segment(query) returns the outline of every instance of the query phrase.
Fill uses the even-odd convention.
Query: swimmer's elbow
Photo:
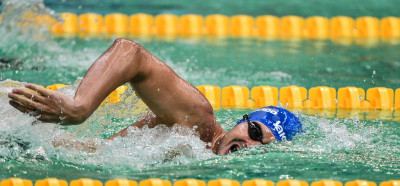
[[[122,61],[125,61],[128,66],[127,70],[128,78],[130,81],[135,82],[141,81],[150,76],[153,69],[160,68],[161,63],[155,64],[154,61],[157,60],[152,54],[139,44],[133,41],[127,39],[119,38],[114,41],[114,46],[119,49],[121,49],[117,51],[125,51],[127,55],[121,55]],[[123,59],[128,59],[124,60]]]
[[[134,41],[122,38],[119,38],[115,40],[113,46],[118,49],[118,52],[121,53],[121,51],[123,51],[122,53],[126,53],[121,55],[124,57],[127,57],[131,59],[136,59],[140,58],[141,53],[144,48],[141,45]],[[128,56],[125,56],[126,55]]]
[[[138,67],[140,67],[145,66],[142,64],[149,61],[145,59],[145,55],[142,54],[147,53],[147,50],[142,46],[138,43],[134,41],[122,38],[119,38],[115,40],[113,46],[118,49],[116,50],[118,51],[121,58],[128,59],[127,61],[129,61],[131,65],[134,65],[136,69],[142,69]]]
[[[135,49],[137,50],[142,48],[142,46],[136,42],[131,40],[122,38],[119,38],[115,40],[113,45],[116,46],[120,46],[122,45],[124,47],[129,47],[131,49]]]

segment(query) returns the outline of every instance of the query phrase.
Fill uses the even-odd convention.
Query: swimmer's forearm
[[[52,142],[54,147],[63,147],[67,149],[83,150],[88,153],[92,153],[96,152],[97,148],[97,144],[93,141],[88,141],[84,142],[75,140],[59,139],[56,139]]]
[[[123,39],[117,39],[111,47],[98,58],[88,71],[82,81],[74,97],[74,104],[77,110],[80,110],[79,120],[82,122],[87,119],[108,95],[119,86],[134,79],[140,80],[146,76],[145,72],[147,65],[143,63],[143,62],[147,56],[143,54],[147,51],[141,46],[135,42]]]

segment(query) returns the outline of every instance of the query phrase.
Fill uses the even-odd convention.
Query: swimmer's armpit
[[[71,149],[79,150],[83,150],[88,153],[95,153],[99,145],[100,144],[96,144],[95,141],[90,141],[92,140],[86,141],[80,141],[72,139],[69,139],[57,138],[53,140],[52,143],[54,147],[63,147],[70,150]]]

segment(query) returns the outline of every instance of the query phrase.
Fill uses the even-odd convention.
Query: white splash
[[[113,140],[104,140],[99,135],[104,128],[97,126],[103,126],[96,121],[106,120],[103,125],[114,125],[114,131],[117,125],[127,125],[116,122],[109,118],[109,113],[116,117],[133,117],[131,108],[142,108],[134,117],[141,117],[149,111],[145,108],[143,108],[139,104],[143,104],[133,93],[128,91],[122,101],[116,104],[107,104],[97,111],[84,123],[80,126],[68,127],[66,131],[63,127],[56,124],[39,122],[33,117],[22,113],[11,107],[8,103],[7,93],[14,87],[23,87],[24,83],[7,80],[5,81],[0,81],[0,115],[2,119],[0,122],[0,159],[7,160],[13,159],[20,161],[52,161],[52,159],[60,159],[67,162],[76,163],[83,165],[92,165],[125,169],[128,169],[134,166],[139,169],[149,167],[156,165],[158,166],[189,163],[198,160],[203,160],[215,157],[211,150],[206,148],[207,144],[200,140],[198,134],[194,130],[176,125],[171,128],[161,125],[151,129],[146,126],[141,129],[134,127],[130,127],[128,131],[128,136],[123,138],[118,137]],[[72,97],[80,81],[77,82],[69,87],[64,88],[57,90]],[[88,152],[77,144],[84,144],[90,146],[94,146],[95,150]],[[55,141],[64,141],[71,144],[58,147],[54,147]],[[125,108],[125,111],[119,112],[113,112],[117,109],[124,110],[123,108],[131,105],[130,109]],[[77,135],[77,131],[84,135]]]

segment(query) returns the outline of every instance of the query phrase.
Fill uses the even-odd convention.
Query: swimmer
[[[267,107],[259,109],[243,117],[232,130],[227,132],[217,122],[211,105],[201,92],[192,85],[180,77],[168,66],[136,42],[125,39],[116,39],[112,46],[105,51],[91,66],[82,80],[73,99],[59,92],[47,90],[37,85],[27,83],[26,88],[15,88],[8,95],[12,106],[22,112],[37,117],[40,121],[59,123],[66,125],[74,125],[82,123],[91,115],[108,95],[119,86],[129,82],[136,93],[150,109],[152,113],[147,117],[131,125],[141,128],[145,125],[151,128],[161,124],[171,127],[176,124],[195,129],[198,133],[201,140],[212,145],[208,146],[215,154],[224,155],[254,145],[268,144],[274,141],[290,140],[303,129],[297,117],[283,108]],[[123,137],[127,135],[127,127],[109,138],[113,139],[118,136]]]

